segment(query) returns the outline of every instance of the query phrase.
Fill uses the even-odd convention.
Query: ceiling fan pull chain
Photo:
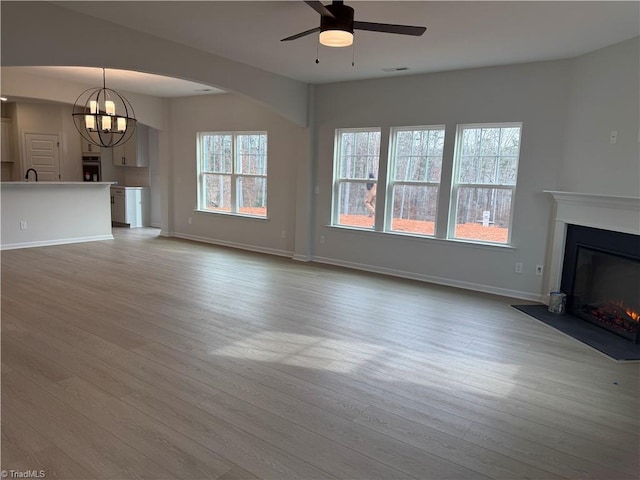
[[[356,66],[355,65],[355,43],[356,42],[352,43],[352,67]]]
[[[316,45],[316,58],[315,63],[318,64],[319,64],[319,40],[318,43]]]

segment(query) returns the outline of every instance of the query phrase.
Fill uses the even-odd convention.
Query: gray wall
[[[1,28],[2,66],[86,66],[115,68],[140,71],[190,80],[251,96],[274,109],[300,125],[306,125],[307,85],[301,82],[225,58],[121,26],[90,16],[78,13],[48,2],[16,2],[2,2]],[[160,129],[165,127],[150,121],[136,106],[137,118],[150,126]],[[108,45],[108,48],[96,48],[96,45]],[[86,42],[78,39],[91,39]]]
[[[170,213],[171,234],[274,253],[289,254],[324,262],[524,298],[540,299],[544,277],[535,275],[535,264],[545,264],[553,201],[543,190],[558,190],[638,196],[638,68],[638,38],[575,59],[315,86],[311,104],[311,132],[299,127],[253,101],[234,95],[170,100]],[[439,239],[408,238],[390,234],[330,227],[334,129],[349,127],[382,127],[384,147],[391,126],[445,124],[447,134],[443,172],[443,185],[451,181],[454,136],[457,123],[523,122],[523,132],[518,184],[514,201],[513,248],[475,245]],[[195,213],[195,134],[201,130],[269,130],[269,221],[263,221]],[[291,231],[310,231],[310,246],[293,240]],[[609,130],[619,130],[618,144],[608,144]],[[524,273],[514,273],[514,262],[524,263]],[[600,168],[604,154],[608,160],[606,172]],[[323,245],[317,241],[321,235],[327,240]],[[311,197],[310,212],[304,201]],[[623,81],[613,72],[622,72]],[[320,193],[311,194],[315,185]],[[283,229],[288,238],[280,238]]]
[[[537,298],[543,278],[534,274],[535,265],[544,263],[551,200],[541,190],[556,188],[558,167],[562,160],[569,88],[568,62],[557,61],[514,66],[466,70],[446,73],[318,86],[316,95],[318,138],[316,180],[321,192],[317,199],[315,240],[322,234],[327,239],[325,244],[316,243],[314,254],[319,261],[341,264],[527,298]],[[469,245],[454,241],[410,238],[367,231],[358,232],[327,226],[330,222],[333,145],[336,128],[381,126],[383,139],[388,138],[389,126],[446,125],[445,153],[443,161],[443,184],[450,183],[455,132],[457,123],[523,122],[519,175],[514,205],[512,241],[514,248]],[[515,274],[514,268],[515,261],[524,262],[524,274]]]
[[[170,99],[170,170],[170,223],[172,227],[170,234],[223,244],[237,245],[254,250],[291,256],[294,251],[297,177],[297,169],[307,161],[307,140],[306,128],[300,127],[259,103],[234,94],[220,94],[211,96]],[[268,219],[243,218],[228,215],[194,212],[196,205],[196,134],[200,132],[223,131],[264,131],[268,132]]]
[[[350,266],[528,298],[537,298],[542,292],[542,278],[534,275],[535,264],[544,262],[553,202],[542,190],[551,189],[638,196],[638,38],[571,60],[308,87],[296,82],[72,12],[54,5],[28,2],[4,2],[2,13],[3,65],[65,65],[110,66],[166,74],[229,88],[261,100],[261,104],[236,94],[149,102],[149,125],[158,128],[162,232],[258,250]],[[523,121],[522,150],[512,238],[514,248],[477,246],[441,240],[403,238],[394,235],[329,228],[334,130],[340,127],[380,126],[386,136],[390,126],[445,124],[447,129],[443,182],[449,182],[455,127],[457,123]],[[195,133],[208,130],[267,130],[269,134],[269,220],[258,220],[194,213],[196,198]],[[98,51],[76,39],[83,37],[77,26],[97,41],[116,38],[124,45],[134,43],[142,48],[124,57],[118,48]],[[61,91],[35,79],[27,84],[4,80],[2,84],[25,96],[36,83],[49,94],[35,97],[54,100]],[[610,130],[618,130],[618,144],[611,146],[608,140]],[[516,260],[524,263],[524,274],[518,275],[513,272]],[[23,35],[27,23],[37,35]],[[308,105],[310,130],[299,126],[305,123]],[[63,92],[68,97],[79,89],[70,87]],[[163,51],[163,55],[146,55],[146,51]],[[314,93],[307,106],[306,90]],[[318,236],[324,235],[327,243],[319,245]],[[320,194],[311,193],[316,184]]]
[[[639,37],[579,57],[571,61],[571,75],[569,111],[566,134],[566,148],[560,175],[559,189],[567,191],[638,197],[640,193],[640,156],[639,129],[640,93]],[[618,131],[617,144],[610,144],[610,131]]]
[[[80,136],[73,123],[72,116],[72,106],[63,104],[18,102],[16,106],[16,121],[20,160],[20,167],[14,170],[18,170],[18,178],[15,178],[16,172],[14,171],[14,179],[21,180],[24,176],[25,147],[24,140],[25,133],[58,134],[60,142],[59,158],[60,162],[60,173],[62,181],[82,181],[81,155],[81,145]]]

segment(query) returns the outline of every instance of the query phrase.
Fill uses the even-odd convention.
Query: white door
[[[26,153],[25,172],[31,167],[37,171],[39,181],[57,181],[60,179],[59,164],[59,138],[57,134],[47,134],[25,133],[25,149]],[[29,180],[34,180],[34,176],[31,172]]]

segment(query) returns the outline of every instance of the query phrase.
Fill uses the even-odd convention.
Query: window
[[[512,203],[515,191],[520,147],[521,124],[501,124],[497,125],[460,125],[458,129],[452,188],[452,205],[449,223],[449,238],[476,240],[484,242],[508,243],[510,238]]]
[[[338,225],[367,228],[371,228],[374,223],[374,214],[380,150],[380,129],[345,129],[337,131],[336,140],[336,152],[334,170],[333,224]]]
[[[388,203],[387,210],[391,215],[389,227],[390,231],[434,236],[435,227],[445,134],[444,126],[436,127],[392,128],[392,149],[387,199]]]
[[[198,209],[213,212],[227,212],[237,214],[266,217],[267,211],[267,134],[263,132],[235,132],[231,133],[198,133]]]
[[[388,156],[385,150],[381,159],[381,128],[336,129],[332,215],[332,225],[371,229],[384,232],[462,240],[483,243],[510,244],[513,201],[517,180],[522,124],[518,123],[458,125],[453,156],[445,157],[445,126],[394,127],[390,129]],[[379,207],[384,209],[384,225],[375,226],[375,211],[378,187],[382,193]],[[450,194],[450,201],[439,205],[438,199]],[[452,176],[446,175],[442,184],[443,167]],[[384,178],[378,178],[379,166],[384,174]],[[437,224],[443,228],[437,231]]]

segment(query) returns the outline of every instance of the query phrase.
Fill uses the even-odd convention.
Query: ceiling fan
[[[342,0],[333,0],[331,4],[326,6],[319,1],[308,1],[304,2],[321,15],[321,22],[320,26],[283,39],[280,41],[290,41],[320,31],[319,42],[325,46],[338,47],[350,46],[353,42],[353,30],[363,30],[406,35],[419,36],[426,32],[426,27],[354,21],[354,8],[345,5]]]

